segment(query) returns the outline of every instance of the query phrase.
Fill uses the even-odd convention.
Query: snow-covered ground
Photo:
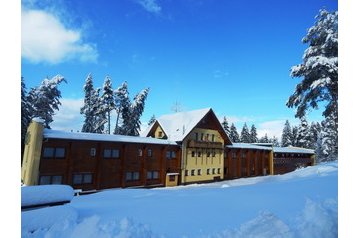
[[[283,175],[248,178],[206,184],[150,189],[123,189],[109,190],[89,195],[73,197],[71,203],[61,206],[22,212],[22,222],[21,227],[22,237],[171,237],[321,237],[338,237],[338,167],[337,162],[332,162],[302,169]]]

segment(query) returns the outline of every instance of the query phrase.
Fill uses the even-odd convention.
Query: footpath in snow
[[[337,161],[301,169],[282,175],[246,178],[207,184],[198,184],[168,188],[144,189],[116,189],[99,192],[95,194],[74,197],[71,202],[65,205],[22,212],[22,222],[21,227],[22,237],[170,237],[326,237],[338,237],[338,168]]]

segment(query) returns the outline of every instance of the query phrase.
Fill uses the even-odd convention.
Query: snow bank
[[[21,187],[21,207],[27,206],[44,204],[48,203],[52,203],[64,201],[71,201],[74,195],[74,191],[72,187],[67,185],[40,185],[36,186],[25,186]]]
[[[39,209],[24,211],[21,214],[21,225],[22,237],[44,237],[40,234],[45,230],[47,230],[54,226],[66,227],[70,225],[75,223],[78,217],[77,211],[72,207],[68,205],[58,206],[50,207]]]

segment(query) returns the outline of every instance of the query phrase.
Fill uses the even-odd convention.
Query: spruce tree
[[[292,126],[292,136],[291,140],[292,142],[292,146],[297,147],[298,145],[298,127],[296,126]]]
[[[300,118],[300,124],[298,128],[297,137],[297,146],[300,147],[304,148],[308,148],[309,144],[309,126],[305,117],[306,116],[304,116]]]
[[[251,143],[251,136],[248,128],[246,123],[244,123],[241,133],[241,142],[246,143]]]
[[[109,134],[111,133],[111,113],[114,108],[115,108],[113,91],[112,86],[111,80],[109,76],[106,76],[103,86],[103,93],[101,97],[103,105],[103,109],[105,112],[107,116],[107,126],[106,133]]]
[[[122,83],[122,84],[115,92],[115,103],[116,111],[117,115],[115,128],[114,133],[115,134],[121,134],[126,135],[126,129],[122,126],[120,124],[120,119],[122,119],[122,124],[128,124],[128,121],[130,117],[130,106],[131,102],[130,101],[127,82],[126,81]]]
[[[282,133],[281,140],[281,146],[284,147],[291,146],[293,145],[292,138],[292,132],[290,124],[288,120],[286,120]]]
[[[105,109],[105,107],[103,103],[102,97],[100,97],[100,88],[98,88],[94,91],[93,98],[94,99],[92,99],[94,103],[93,106],[93,110],[95,113],[95,117],[93,125],[94,125],[94,133],[102,134],[106,133],[105,128],[105,124],[108,122],[107,113]]]
[[[229,124],[226,117],[224,115],[223,122],[221,123],[224,130],[229,137],[230,134],[230,129]]]
[[[150,126],[155,123],[156,119],[154,114],[153,114],[148,123],[148,126]]]
[[[45,128],[50,128],[50,124],[53,120],[53,115],[54,117],[55,111],[59,110],[61,94],[60,90],[58,89],[58,85],[62,82],[66,82],[65,78],[60,75],[56,75],[51,79],[47,78],[43,80],[40,86],[36,88],[32,88],[29,93],[28,99],[33,108],[32,118],[38,117],[44,121]]]
[[[255,126],[254,123],[251,127],[250,134],[250,143],[256,143],[258,142],[257,131]]]
[[[81,108],[79,113],[84,115],[84,123],[82,127],[82,132],[94,133],[95,131],[96,115],[97,113],[95,105],[96,104],[98,99],[96,97],[95,99],[96,91],[93,86],[93,80],[91,72],[87,77],[83,88],[85,95],[84,100],[84,104]]]
[[[238,133],[236,128],[233,122],[230,127],[230,130],[229,137],[232,142],[236,143],[240,142],[240,140],[239,133]]]
[[[315,23],[308,31],[307,35],[302,40],[302,42],[310,46],[305,50],[302,63],[291,68],[291,76],[293,77],[302,78],[302,80],[296,87],[295,91],[290,97],[286,105],[289,107],[297,107],[296,117],[303,117],[309,108],[318,109],[318,103],[322,101],[328,102],[322,114],[326,117],[332,114],[336,118],[338,115],[338,12],[329,12],[325,10],[320,10]]]
[[[336,123],[337,119],[333,116],[328,116],[322,123],[322,131],[321,129],[322,137],[322,143],[323,151],[325,158],[325,160],[330,161],[338,159],[338,124]]]
[[[136,95],[132,104],[130,108],[130,114],[131,116],[129,122],[130,122],[127,126],[127,135],[138,136],[140,132],[141,127],[141,123],[140,118],[143,112],[144,112],[145,102],[149,92],[149,88],[146,88]]]
[[[267,133],[265,133],[265,136],[261,137],[259,140],[260,143],[269,143],[269,139],[268,138]]]
[[[21,160],[23,154],[25,143],[25,139],[27,131],[28,126],[31,121],[33,111],[32,108],[31,104],[29,103],[26,88],[25,83],[23,77],[21,77]]]

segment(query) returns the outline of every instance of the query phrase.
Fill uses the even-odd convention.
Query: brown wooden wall
[[[232,179],[244,177],[259,176],[265,175],[269,174],[269,151],[265,150],[244,149],[234,148],[225,148],[224,165],[224,179]]]
[[[282,174],[294,171],[295,170],[300,167],[304,167],[311,166],[313,163],[313,158],[311,158],[311,154],[290,153],[274,153],[274,174]]]
[[[90,141],[53,139],[48,139],[43,142],[39,172],[39,176],[62,176],[62,183],[72,185],[75,189],[92,190],[96,190],[121,187],[146,186],[163,186],[165,183],[165,177],[167,172],[180,172],[180,165],[181,151],[179,146],[171,145],[143,144],[115,142]],[[44,152],[45,148],[65,148],[65,154],[64,158],[44,158]],[[74,184],[74,176],[79,177],[83,176],[82,178],[85,182],[85,176],[89,175],[92,176],[92,181],[79,184]],[[105,149],[107,152],[111,149],[111,155],[117,155],[117,150],[120,155],[109,158],[104,158]],[[175,158],[167,158],[167,151],[174,152]],[[127,173],[131,173],[134,179],[128,180]],[[147,176],[147,172],[154,176],[148,180]],[[143,150],[140,157],[138,149]],[[152,154],[147,155],[150,149]],[[91,155],[91,150],[96,150]]]

